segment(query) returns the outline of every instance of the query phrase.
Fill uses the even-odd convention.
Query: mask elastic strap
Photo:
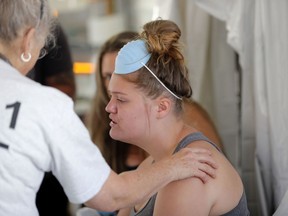
[[[162,86],[175,97],[180,100],[182,100],[182,98],[178,96],[174,93],[167,87],[165,85],[152,71],[153,70],[149,70],[151,69],[149,68],[142,62],[140,63],[151,73]]]

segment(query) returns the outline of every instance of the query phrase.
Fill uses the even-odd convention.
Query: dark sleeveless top
[[[198,133],[193,133],[188,135],[182,139],[176,148],[174,152],[175,153],[179,151],[180,149],[184,148],[189,144],[192,142],[202,140],[206,141],[214,146],[218,151],[222,152],[217,146],[201,133],[197,132]],[[244,191],[240,200],[237,206],[233,209],[227,213],[226,213],[222,216],[249,216],[250,214],[249,209],[248,211],[246,196]],[[149,200],[145,206],[145,207],[140,210],[140,211],[136,213],[134,208],[131,212],[133,216],[153,216],[154,207],[157,195],[157,193],[156,192]]]

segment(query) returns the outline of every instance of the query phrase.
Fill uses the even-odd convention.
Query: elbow
[[[92,199],[84,203],[87,207],[100,211],[109,212],[113,212],[118,210],[117,202],[112,200],[107,201],[101,200],[102,201],[98,200],[99,201]]]

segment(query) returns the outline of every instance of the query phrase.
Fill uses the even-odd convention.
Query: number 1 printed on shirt
[[[12,117],[11,119],[10,126],[8,126],[12,129],[15,129],[18,115],[21,103],[19,102],[15,102],[15,103],[7,105],[6,108],[7,109],[11,109],[9,108],[13,109]]]

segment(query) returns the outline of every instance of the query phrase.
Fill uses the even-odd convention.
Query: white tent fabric
[[[282,209],[283,205],[287,205],[285,201],[281,201],[288,188],[288,115],[288,84],[288,20],[288,1],[284,0],[199,0],[189,1],[169,0],[171,17],[176,15],[186,22],[184,27],[195,29],[186,33],[187,41],[191,39],[189,35],[196,35],[200,32],[205,31],[210,23],[205,18],[192,22],[198,18],[195,3],[205,11],[221,20],[225,21],[227,32],[226,38],[231,47],[239,54],[242,72],[241,77],[241,117],[239,121],[241,135],[238,148],[244,150],[245,156],[239,158],[243,160],[235,165],[245,166],[245,160],[250,161],[249,166],[253,167],[254,160],[257,173],[256,177],[258,182],[260,200],[262,204],[261,215],[271,215],[278,206]],[[206,61],[208,57],[215,55],[215,53],[207,54],[212,50],[206,50],[203,44],[199,52],[195,54],[198,45],[192,48],[187,44],[192,50],[193,59],[201,58],[189,66],[197,70],[192,72],[194,81],[193,87],[196,91],[197,99],[201,100],[207,85],[207,77],[213,77],[209,92],[214,92],[218,85],[224,85],[225,81],[221,75],[222,83],[213,81],[217,71],[211,71],[212,75],[207,73],[206,69],[216,65]],[[179,5],[184,2],[186,10],[190,10],[184,15],[190,17],[190,22],[180,17],[178,9],[182,9]],[[207,44],[208,37],[206,31],[202,40],[197,42]],[[157,5],[161,15],[161,6],[164,2],[159,0]],[[222,105],[213,103],[213,111]],[[218,92],[224,92],[222,86]],[[225,63],[230,64],[228,58]],[[236,91],[233,87],[229,91]],[[220,124],[220,130],[224,126]],[[246,181],[246,185],[251,184]]]
[[[288,45],[287,41],[288,35],[288,2],[280,0],[279,1],[261,0],[236,0],[233,7],[229,4],[229,8],[235,8],[227,15],[223,15],[219,18],[226,17],[227,30],[237,30],[228,34],[228,40],[232,46],[236,49],[240,56],[240,60],[243,71],[243,89],[251,84],[245,76],[252,80],[252,86],[250,94],[247,99],[243,94],[242,101],[250,100],[254,106],[252,112],[248,113],[243,110],[242,117],[243,121],[246,115],[254,117],[255,123],[251,122],[255,129],[256,145],[256,155],[263,183],[265,194],[266,208],[262,211],[271,214],[279,205],[284,195],[288,188],[288,132],[287,134],[288,122],[287,114],[288,107],[287,88],[288,75],[287,71],[288,61]],[[215,6],[215,1],[197,1],[201,5],[210,10],[217,9]],[[242,127],[243,136],[245,136],[245,129]],[[222,10],[226,14],[228,10]],[[231,40],[232,37],[237,40]],[[284,201],[281,205],[285,205]]]
[[[288,209],[288,204],[287,206],[288,200],[288,192],[287,190],[279,206],[276,211],[273,215],[274,216],[283,216],[287,215]]]

